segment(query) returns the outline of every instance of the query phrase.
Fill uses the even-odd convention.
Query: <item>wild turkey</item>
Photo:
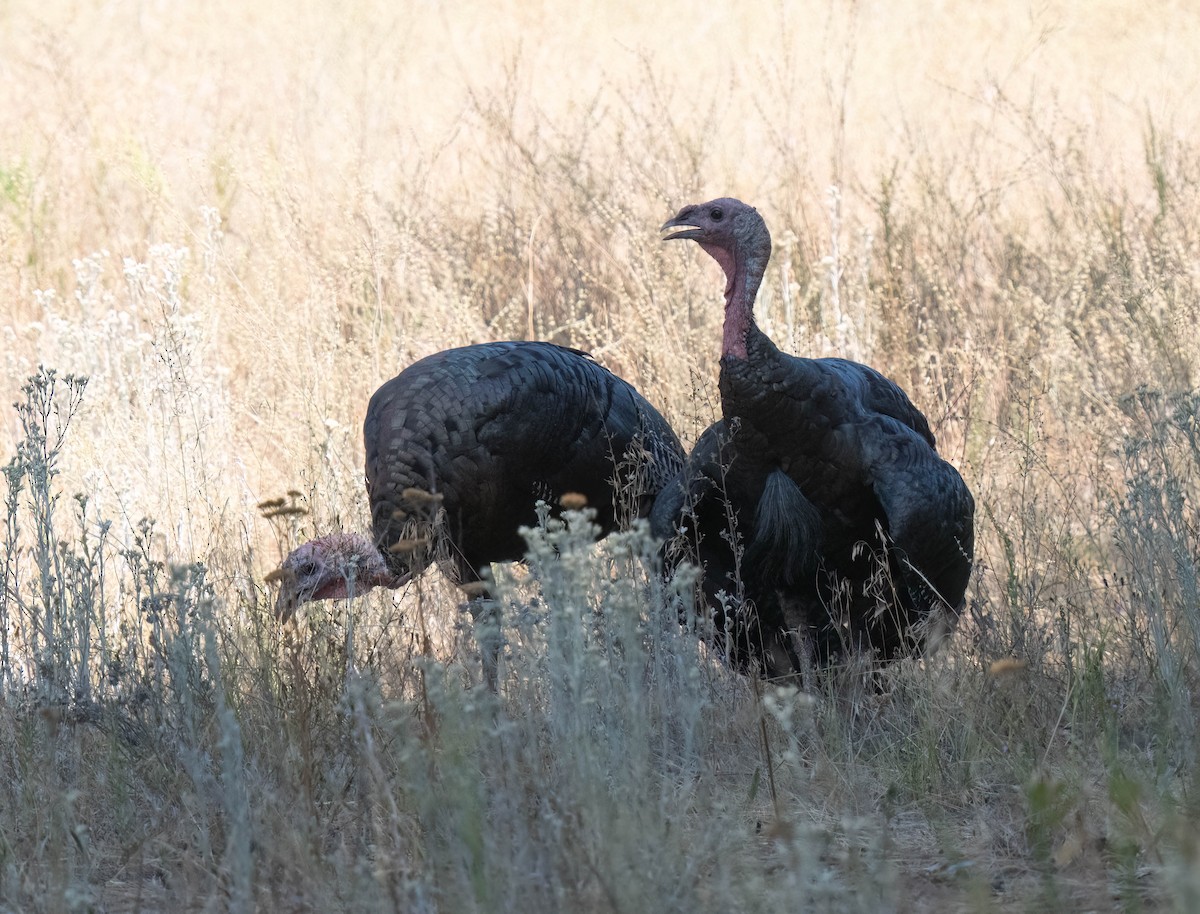
[[[606,534],[634,515],[646,517],[657,493],[681,468],[685,454],[669,423],[632,386],[593,361],[587,353],[542,342],[496,342],[442,351],[414,363],[375,392],[368,405],[364,426],[367,484],[374,536],[343,532],[318,538],[295,549],[272,576],[281,583],[276,610],[285,620],[304,602],[361,594],[377,586],[397,588],[437,559],[460,585],[479,583],[481,569],[490,563],[522,559],[525,547],[517,528],[536,523],[535,504],[540,498],[553,505],[566,493],[580,494],[596,512],[596,522]],[[485,676],[495,686],[495,651],[484,647]]]
[[[771,252],[770,234],[758,211],[736,199],[724,198],[684,208],[663,226],[664,240],[693,239],[722,266],[728,280],[719,381],[723,418],[701,436],[678,479],[662,492],[652,512],[652,528],[674,554],[687,554],[700,563],[717,646],[741,669],[757,664],[768,677],[794,677],[811,661],[824,668],[851,649],[871,649],[882,662],[921,651],[928,633],[921,621],[941,616],[952,626],[960,610],[973,561],[973,498],[957,471],[939,457],[928,422],[896,384],[868,366],[837,358],[801,359],[782,353],[754,323],[753,304]]]

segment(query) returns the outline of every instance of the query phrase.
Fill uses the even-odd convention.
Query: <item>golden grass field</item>
[[[0,462],[7,465],[0,598],[0,911],[359,911],[1196,910],[1200,905],[1198,674],[1200,670],[1200,345],[1200,8],[1185,2],[1064,2],[538,3],[28,3],[0,3],[0,403]],[[657,227],[681,206],[725,194],[754,203],[771,226],[776,248],[756,313],[782,350],[865,360],[905,386],[977,497],[977,569],[960,629],[934,658],[889,669],[879,692],[851,669],[813,695],[765,689],[723,669],[680,632],[653,626],[670,597],[623,555],[652,548],[635,537],[600,553],[556,540],[565,559],[540,566],[540,594],[516,574],[505,686],[498,704],[482,696],[456,593],[432,572],[403,593],[315,607],[295,630],[279,631],[263,577],[293,545],[319,532],[367,527],[360,423],[370,392],[419,356],[468,342],[535,337],[585,348],[657,403],[688,446],[718,411],[720,272],[692,246],[660,245]],[[268,519],[259,504],[278,496],[304,510]],[[89,378],[75,410],[65,374]]]

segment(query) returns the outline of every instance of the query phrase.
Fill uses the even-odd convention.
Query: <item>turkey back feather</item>
[[[394,573],[418,570],[431,556],[393,551],[396,544],[409,539],[414,527],[440,530],[452,570],[461,581],[474,580],[484,564],[521,558],[525,548],[517,528],[535,523],[534,505],[539,498],[553,504],[566,492],[579,492],[596,511],[598,524],[605,533],[617,526],[623,499],[629,498],[633,514],[645,509],[682,464],[683,452],[669,424],[634,388],[578,350],[537,342],[500,342],[446,350],[416,362],[380,388],[370,400],[364,425],[367,485],[375,540]],[[413,504],[412,490],[429,494],[422,504]]]

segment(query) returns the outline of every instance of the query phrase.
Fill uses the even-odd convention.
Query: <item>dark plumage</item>
[[[275,576],[282,581],[277,607],[284,618],[306,601],[348,595],[350,577],[356,594],[377,586],[398,587],[438,558],[459,584],[475,583],[488,563],[522,559],[525,547],[517,528],[536,523],[535,504],[540,498],[553,505],[566,493],[579,493],[595,511],[597,524],[605,534],[633,516],[646,516],[659,489],[681,469],[684,453],[669,423],[633,387],[592,360],[586,353],[543,342],[498,342],[443,351],[416,362],[377,390],[368,404],[364,427],[367,484],[374,537],[338,533],[309,542],[291,553]]]
[[[737,200],[725,198],[685,208],[663,226],[667,239],[693,239],[722,266],[728,281],[719,385],[724,418],[702,434],[678,479],[661,492],[651,517],[655,534],[668,540],[668,554],[696,558],[703,568],[705,598],[714,615],[717,643],[741,669],[757,663],[769,677],[798,674],[808,656],[824,667],[848,649],[873,649],[883,661],[920,651],[927,635],[921,622],[936,612],[953,625],[961,608],[973,561],[973,498],[957,471],[938,456],[928,422],[899,387],[869,366],[835,358],[808,359],[782,354],[754,322],[753,305],[771,250],[770,234],[757,210]],[[729,594],[727,614],[717,594]]]

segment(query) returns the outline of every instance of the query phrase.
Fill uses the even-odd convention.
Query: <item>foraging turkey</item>
[[[973,561],[973,498],[958,472],[938,455],[928,422],[896,384],[868,366],[837,358],[799,358],[782,353],[754,322],[753,306],[771,251],[770,234],[759,212],[739,200],[724,198],[685,207],[663,226],[664,240],[694,239],[726,272],[725,313],[719,380],[723,418],[702,434],[679,477],[661,493],[651,514],[654,534],[668,540],[668,552],[693,558],[703,567],[705,599],[713,615],[713,639],[739,669],[758,665],[769,678],[799,674],[810,660],[823,668],[850,650],[871,649],[882,662],[920,652],[937,617],[952,626],[960,612]]]
[[[496,342],[442,351],[416,362],[377,390],[368,404],[364,427],[367,485],[374,535],[338,533],[318,538],[295,549],[272,576],[281,582],[276,611],[285,620],[304,602],[361,594],[377,586],[397,588],[437,559],[459,585],[479,582],[481,569],[491,563],[522,559],[526,546],[517,528],[536,524],[535,504],[540,498],[553,505],[566,493],[579,493],[596,512],[596,524],[607,534],[632,516],[647,516],[657,493],[681,468],[685,454],[669,423],[631,385],[593,361],[587,353],[542,342]],[[495,655],[484,649],[485,676],[495,686]]]

